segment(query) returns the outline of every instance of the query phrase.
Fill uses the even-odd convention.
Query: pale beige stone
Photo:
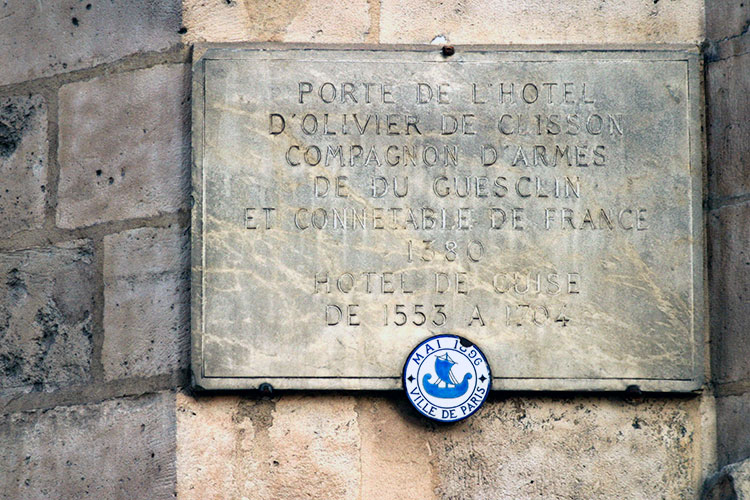
[[[186,366],[189,337],[189,246],[187,230],[175,225],[167,228],[142,228],[106,236],[104,242],[104,342],[102,348],[102,363],[107,380],[137,376],[151,376],[171,373]]]
[[[0,174],[2,178],[0,189],[0,232],[7,236],[26,230],[40,228],[44,222],[48,159],[47,118],[47,106],[42,96],[35,95],[28,97],[12,97],[0,99]]]
[[[364,42],[372,30],[378,27],[371,22],[370,5],[367,0],[354,0],[344,3],[328,0],[319,1],[311,0],[285,0],[270,3],[257,0],[185,0],[183,4],[183,23],[188,32],[182,38],[186,44],[200,41],[217,42],[258,41],[307,42],[323,43]]]
[[[0,64],[3,69],[0,73],[0,85],[22,81],[74,70],[116,60],[135,52],[164,50],[179,42],[180,16],[180,0],[154,0],[147,2],[140,2],[100,0],[7,0],[0,3]]]
[[[178,439],[177,458],[179,482],[177,486],[178,498],[186,500],[237,498],[248,500],[318,498],[349,500],[358,497],[359,479],[359,435],[354,408],[354,398],[318,395],[312,396],[290,396],[270,401],[228,397],[203,396],[196,398],[183,394],[178,396]]]
[[[435,434],[432,448],[435,455],[439,498],[490,498],[494,500],[515,500],[523,498],[650,499],[680,500],[695,497],[700,479],[695,472],[698,433],[693,416],[697,410],[698,400],[645,399],[631,403],[620,398],[514,397],[498,401],[489,401],[477,415],[453,427],[438,430]]]
[[[362,471],[361,488],[363,499],[376,498],[380,500],[418,499],[423,500],[437,499],[433,486],[433,470],[431,462],[435,457],[432,452],[433,433],[426,432],[425,422],[417,417],[405,401],[401,404],[396,404],[388,398],[377,397],[371,398],[358,398],[357,406],[359,427],[361,434],[361,467]]]
[[[251,453],[255,434],[255,425],[245,412],[241,417],[240,411],[247,403],[234,396],[210,396],[196,399],[178,392],[177,399],[177,469],[180,481],[177,487],[178,498],[182,500],[223,500],[227,498],[241,498],[239,492],[243,487],[262,495],[267,491],[262,488],[263,477],[259,477],[259,464]],[[270,414],[271,404],[257,405],[267,407]]]
[[[279,399],[272,415],[273,422],[268,431],[269,444],[267,448],[273,469],[268,475],[268,486],[271,496],[265,498],[325,498],[331,500],[348,500],[357,497],[360,477],[360,433],[357,423],[354,397],[327,396],[319,395],[290,396]]]
[[[246,399],[236,396],[178,396],[178,498],[195,499],[203,498],[294,499],[302,498],[423,500],[437,498],[516,500],[523,498],[614,498],[653,499],[678,500],[696,498],[700,486],[699,398],[644,398],[632,401],[621,397],[493,397],[480,412],[466,421],[453,425],[438,425],[419,417],[400,392],[364,396],[317,395],[293,395],[264,399]]]
[[[153,216],[177,210],[187,206],[189,149],[189,73],[186,65],[161,65],[146,69],[104,76],[63,86],[59,93],[59,152],[60,174],[57,213],[57,224],[65,229],[86,226],[108,221]]]
[[[570,43],[640,43],[645,42],[672,43],[676,42],[699,43],[704,34],[703,2],[699,0],[648,1],[630,2],[626,1],[608,2],[593,0],[551,2],[540,0],[519,1],[509,0],[472,0],[460,2],[448,2],[440,0],[382,0],[380,12],[380,43],[428,43],[440,35],[450,44],[479,44],[490,43],[513,44]]]

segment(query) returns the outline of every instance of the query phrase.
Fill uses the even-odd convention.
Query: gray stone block
[[[0,74],[0,85],[19,82],[114,61],[130,54],[143,51],[158,51],[180,42],[181,4],[179,0],[129,1],[69,0],[50,2],[19,0],[10,0],[0,3],[0,64],[4,70]]]
[[[746,119],[750,112],[750,54],[743,55],[709,63],[707,72],[708,130],[709,160],[709,185],[710,195],[714,197],[727,197],[750,193],[750,143],[747,139],[750,135],[750,122]]]
[[[92,321],[95,291],[92,244],[87,241],[77,241],[48,247],[0,253],[0,391],[7,392],[22,390],[41,389],[48,385],[64,385],[89,380],[92,349]]]
[[[44,99],[38,95],[28,97],[12,97],[0,99],[0,175],[2,179],[0,190],[0,233],[7,237],[24,230],[39,228],[44,223],[48,156],[47,121],[47,108]]]
[[[750,457],[744,461],[732,464],[725,467],[716,474],[707,480],[703,496],[703,500],[750,500]]]
[[[750,391],[743,394],[722,397],[716,399],[718,449],[718,458],[720,466],[750,457]]]
[[[102,350],[102,362],[107,380],[139,376],[150,376],[171,373],[187,366],[189,339],[189,244],[187,231],[176,226],[165,229],[145,228],[132,230],[104,237],[104,266],[105,297],[104,318],[104,342]]]
[[[174,394],[162,393],[143,396],[135,399],[125,398],[94,404],[0,415],[0,500],[68,499],[142,499],[157,500],[173,498],[175,467]]]
[[[719,383],[743,380],[750,380],[750,330],[750,224],[750,203],[727,206],[710,213],[709,220],[711,261],[709,273],[711,309],[712,353],[712,362],[714,377]]]
[[[750,2],[746,2],[742,0],[707,0],[705,3],[706,31],[706,38],[713,41],[720,41],[728,38],[737,36],[747,31],[750,20]]]
[[[63,86],[59,93],[59,153],[60,173],[57,219],[59,227],[74,228],[108,221],[153,216],[174,211],[187,206],[189,179],[189,73],[186,65],[160,65],[152,68],[111,75]]]

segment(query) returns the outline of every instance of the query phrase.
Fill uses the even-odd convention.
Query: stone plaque
[[[691,391],[701,386],[704,318],[701,117],[699,53],[687,48],[645,50],[461,48],[448,57],[437,47],[307,47],[272,45],[199,47],[193,72],[192,361],[195,385],[211,389],[257,388],[262,383],[289,389],[397,389],[405,357],[425,338],[442,333],[464,336],[482,348],[491,366],[494,390],[623,390],[633,385],[649,391]]]

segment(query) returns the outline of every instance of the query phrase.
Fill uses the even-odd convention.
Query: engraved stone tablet
[[[704,316],[701,130],[699,58],[696,50],[512,50],[498,47],[460,48],[448,58],[435,47],[362,48],[255,45],[199,48],[193,76],[193,107],[192,356],[195,385],[206,388],[255,388],[266,382],[277,388],[399,389],[402,365],[414,345],[435,334],[457,334],[482,346],[492,370],[494,389],[537,390],[623,390],[632,384],[651,391],[690,391],[701,386]]]

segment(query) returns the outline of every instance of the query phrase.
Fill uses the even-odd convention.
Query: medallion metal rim
[[[492,388],[492,370],[489,361],[480,347],[468,338],[454,334],[437,334],[426,338],[419,342],[410,352],[406,358],[401,372],[401,377],[402,389],[412,407],[422,416],[432,421],[444,424],[451,424],[465,420],[475,414],[484,404],[488,398]],[[457,338],[463,346],[465,341],[475,348],[484,361],[487,367],[488,375],[487,389],[486,394],[479,405],[469,413],[455,420],[442,420],[426,414],[419,408],[414,403],[409,396],[406,384],[406,369],[410,359],[418,349],[426,343],[434,339],[443,337]]]

